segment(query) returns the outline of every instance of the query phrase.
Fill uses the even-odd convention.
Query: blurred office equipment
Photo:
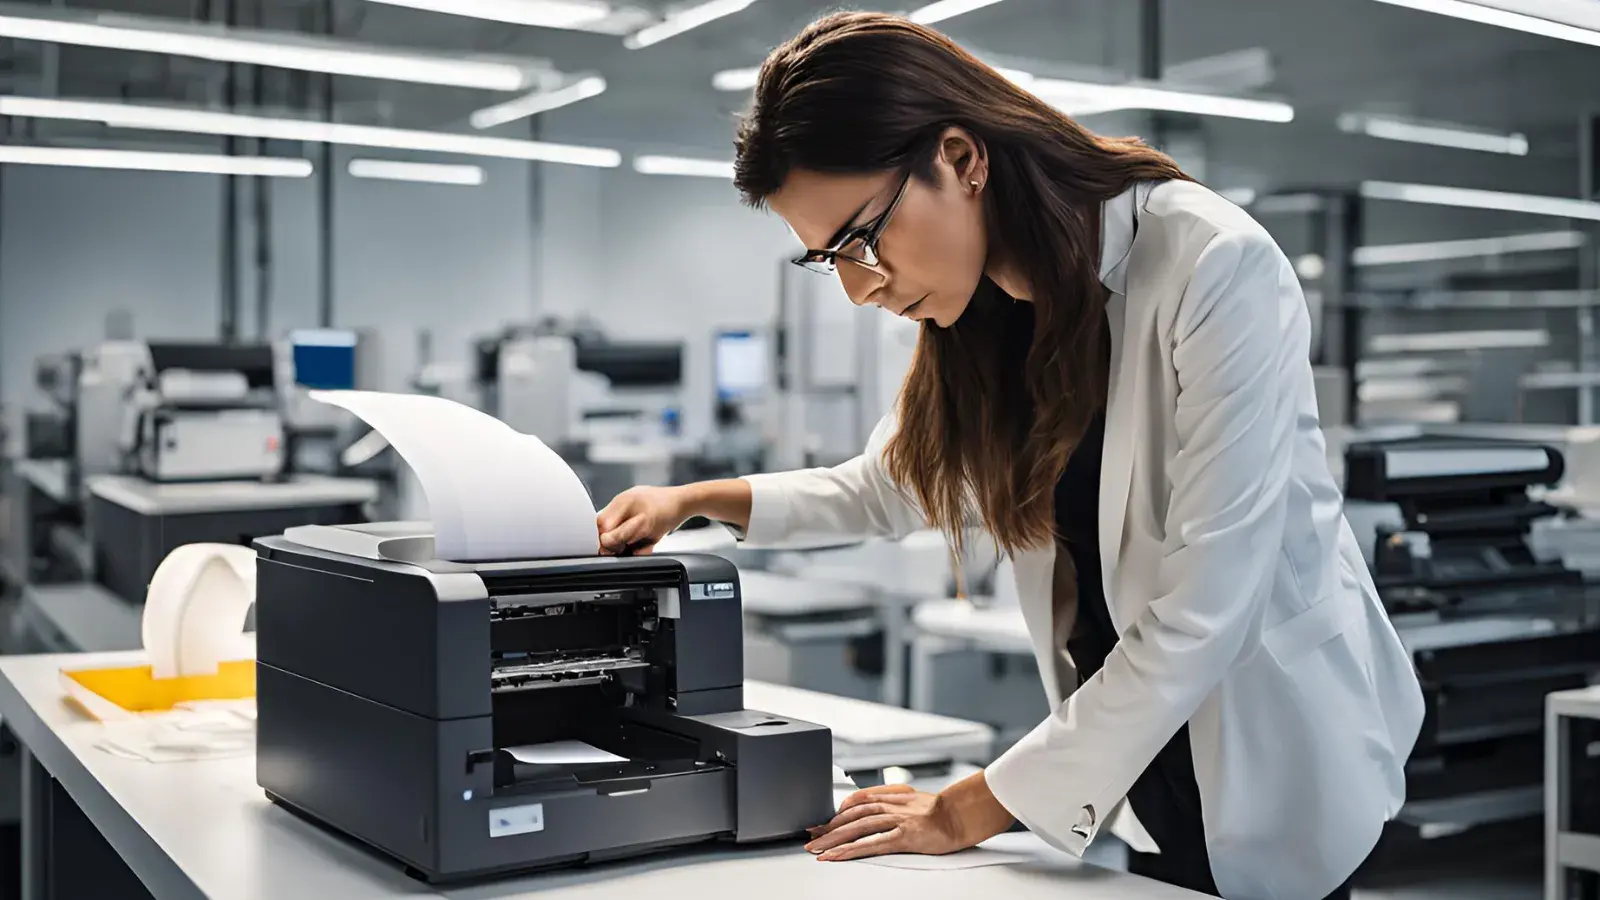
[[[475,342],[471,370],[479,407],[521,432],[535,435],[567,459],[581,475],[598,506],[635,484],[669,484],[676,460],[687,451],[681,437],[684,346],[679,342],[614,341],[591,322],[548,319],[532,325],[515,325]]]
[[[844,293],[838,280],[799,269],[784,261],[780,264],[778,309],[774,325],[774,368],[771,469],[778,470],[837,463],[860,453],[877,422],[892,410],[914,353],[921,325],[873,307],[856,307]]]
[[[1542,728],[1546,693],[1584,685],[1600,674],[1600,598],[1577,571],[1556,560],[1541,559],[1532,549],[1530,531],[1559,511],[1531,494],[1562,479],[1563,461],[1558,450],[1535,444],[1465,438],[1424,437],[1351,444],[1347,464],[1347,517],[1368,555],[1378,592],[1421,676],[1428,708],[1422,735],[1407,767],[1407,800],[1395,828],[1424,839],[1447,836],[1475,826],[1526,820],[1540,813],[1543,772]]]
[[[324,468],[295,463],[290,447],[319,433],[338,434],[344,423],[320,417],[307,405],[306,389],[356,387],[361,381],[355,334],[297,333],[278,345],[120,340],[103,342],[77,353],[41,361],[36,379],[63,425],[55,442],[36,441],[31,449],[57,452],[57,458],[14,460],[7,475],[22,500],[11,507],[14,539],[7,542],[5,569],[24,585],[12,632],[24,647],[43,650],[119,649],[137,646],[137,612],[152,572],[174,546],[201,541],[240,543],[299,524],[338,524],[366,520],[368,505],[378,500],[379,483],[371,477],[350,477],[335,463]]]

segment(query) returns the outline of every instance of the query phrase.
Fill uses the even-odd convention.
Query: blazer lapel
[[[1121,558],[1137,436],[1140,363],[1137,340],[1130,342],[1130,336],[1140,333],[1137,325],[1144,310],[1128,303],[1129,283],[1137,274],[1133,250],[1136,243],[1138,215],[1153,185],[1141,184],[1103,204],[1100,278],[1109,291],[1106,313],[1111,347],[1098,517],[1103,587],[1113,621],[1119,628],[1114,575]]]

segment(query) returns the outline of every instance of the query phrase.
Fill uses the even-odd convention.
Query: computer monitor
[[[296,384],[310,389],[333,390],[349,390],[356,388],[356,358],[357,336],[354,331],[331,329],[309,329],[291,332],[290,339]]]
[[[770,360],[765,335],[747,331],[721,331],[715,335],[714,366],[715,385],[719,401],[729,401],[753,397],[764,392],[768,387]]]

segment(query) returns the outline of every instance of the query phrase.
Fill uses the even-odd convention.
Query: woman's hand
[[[618,495],[597,516],[600,551],[603,555],[648,554],[660,540],[688,518],[681,488],[634,487]]]
[[[831,823],[811,830],[812,839],[805,847],[824,861],[839,861],[896,853],[943,855],[971,847],[1007,830],[1014,820],[990,793],[981,771],[934,796],[900,784],[863,789],[845,799]]]

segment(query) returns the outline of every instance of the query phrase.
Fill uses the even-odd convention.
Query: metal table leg
[[[51,819],[50,799],[54,780],[25,745],[20,750],[21,782],[21,867],[22,897],[26,900],[48,900],[52,895],[49,884]]]

